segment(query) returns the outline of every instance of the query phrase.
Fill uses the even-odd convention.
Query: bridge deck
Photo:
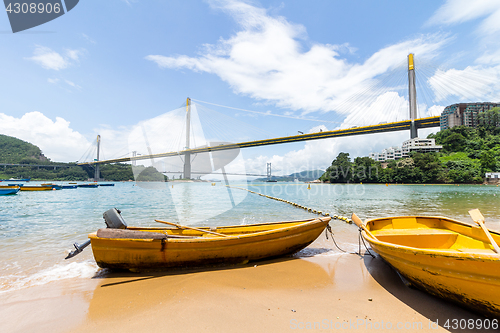
[[[297,135],[291,136],[260,140],[231,144],[225,144],[217,146],[191,149],[175,152],[168,152],[164,153],[106,160],[81,163],[77,165],[111,163],[124,162],[181,155],[234,149],[261,146],[288,143],[338,137],[397,131],[405,130],[409,130],[411,125],[411,119],[403,121],[374,125],[344,129]],[[422,118],[414,120],[417,128],[428,128],[440,126],[440,115],[434,117]]]

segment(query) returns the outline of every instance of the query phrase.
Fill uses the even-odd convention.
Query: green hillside
[[[75,163],[69,163],[53,162],[49,159],[45,157],[39,147],[25,141],[13,137],[0,134],[0,164],[8,164],[0,167],[0,179],[21,178],[30,178],[34,180],[69,181],[85,181],[90,178],[93,178],[95,170],[92,166],[76,166]],[[115,163],[101,166],[101,177],[106,180],[117,181],[126,181],[135,179],[130,164],[123,164]],[[141,179],[146,181],[167,178],[148,169],[143,173],[141,173]],[[53,165],[64,166],[54,169]]]
[[[50,162],[42,153],[40,149],[36,146],[32,144],[22,140],[12,137],[0,134],[0,163],[21,164],[39,164],[36,162]]]

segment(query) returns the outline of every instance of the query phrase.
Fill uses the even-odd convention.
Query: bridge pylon
[[[411,122],[410,129],[410,138],[412,139],[418,137],[418,131],[417,127],[415,123],[415,119],[417,118],[417,105],[416,92],[415,77],[414,58],[414,54],[410,53],[408,56],[408,69],[409,91],[409,113]]]
[[[190,148],[190,123],[191,103],[191,99],[187,97],[186,106],[186,145],[185,150],[189,150]],[[187,151],[184,155],[184,159],[183,178],[188,179],[192,178],[191,177],[191,153]]]
[[[93,165],[95,165],[94,180],[95,181],[99,181],[100,179],[100,173],[99,164],[97,163]],[[97,149],[97,155],[95,161],[99,161],[100,149],[100,135],[97,135],[97,141],[96,139]]]

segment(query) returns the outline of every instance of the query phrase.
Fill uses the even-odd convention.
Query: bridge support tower
[[[98,181],[100,178],[100,173],[99,164],[96,163],[95,166],[94,181]],[[95,161],[99,161],[100,149],[100,135],[97,135],[97,141],[96,139],[97,149],[97,155]]]
[[[191,103],[191,99],[187,97],[186,106],[186,145],[185,149],[187,150],[190,149],[190,123]],[[188,151],[184,155],[184,165],[183,174],[185,179],[191,179],[191,155]]]
[[[415,123],[415,120],[417,116],[417,109],[416,90],[415,79],[414,58],[414,54],[410,53],[408,56],[408,69],[409,91],[409,110],[411,123],[410,128],[410,138],[412,139],[418,137],[418,132],[417,127]]]

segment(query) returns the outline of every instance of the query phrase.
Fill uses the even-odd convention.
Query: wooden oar
[[[485,227],[484,222],[484,217],[479,210],[480,209],[473,209],[468,212],[472,219],[482,228],[489,240],[493,247],[495,251],[495,252],[500,254],[500,249],[496,242],[495,242],[487,228]]]
[[[361,228],[371,237],[377,240],[377,239],[366,227],[360,218],[354,213],[353,213],[351,217],[351,219],[357,226]]]
[[[223,237],[230,237],[227,235],[223,234],[207,230],[205,230],[193,227],[185,226],[180,225],[172,222],[163,221],[159,220],[154,220],[157,222],[174,226],[181,229],[189,229],[212,234]]]

